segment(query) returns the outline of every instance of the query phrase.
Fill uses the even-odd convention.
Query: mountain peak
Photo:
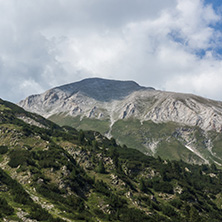
[[[118,141],[131,147],[139,149],[145,153],[151,155],[159,155],[172,158],[185,158],[194,163],[199,162],[210,163],[212,160],[222,164],[222,159],[217,158],[216,150],[220,150],[221,136],[219,136],[218,142],[210,136],[215,134],[214,138],[221,134],[222,130],[222,103],[193,95],[153,90],[150,88],[143,87],[132,81],[123,81],[92,78],[61,86],[51,89],[40,95],[31,96],[19,103],[20,106],[29,111],[37,113],[46,117],[61,125],[70,125],[78,129],[95,130],[109,137],[114,137]],[[166,145],[170,150],[166,156],[165,149]],[[189,155],[193,155],[193,159],[189,157]]]
[[[114,80],[98,78],[88,78],[80,81],[64,85],[54,88],[56,90],[60,90],[64,92],[69,96],[74,95],[72,94],[80,93],[84,95],[92,98],[99,101],[107,102],[113,100],[118,100],[122,99],[135,91],[143,90],[146,89],[150,90],[154,90],[154,88],[141,86],[135,82],[133,81],[126,81]]]

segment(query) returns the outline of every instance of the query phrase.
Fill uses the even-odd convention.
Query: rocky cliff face
[[[180,124],[191,126],[197,126],[206,131],[213,130],[218,132],[222,132],[222,102],[218,102],[193,95],[159,91],[149,88],[139,86],[137,83],[130,81],[118,81],[101,79],[95,78],[97,79],[88,79],[78,82],[72,84],[66,85],[49,90],[43,94],[31,96],[20,102],[19,105],[29,111],[37,113],[48,118],[53,115],[62,114],[73,117],[80,116],[81,119],[85,117],[93,119],[108,120],[111,127],[117,120],[124,119],[135,118],[141,121],[141,122],[150,120],[156,123],[161,123],[174,122]]]

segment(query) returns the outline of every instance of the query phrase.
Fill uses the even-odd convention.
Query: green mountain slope
[[[52,221],[156,221],[221,221],[222,189],[222,172],[214,164],[201,166],[191,165],[181,161],[165,161],[161,159],[145,155],[137,150],[118,145],[115,139],[108,139],[98,132],[92,131],[79,131],[70,127],[61,127],[37,115],[29,113],[13,104],[0,100],[0,219],[7,221]]]
[[[111,135],[116,139],[119,144],[134,148],[144,153],[155,157],[160,156],[164,159],[175,160],[182,160],[189,163],[201,164],[205,163],[208,164],[215,163],[219,168],[222,164],[222,152],[221,148],[222,140],[221,133],[213,131],[206,132],[198,127],[192,127],[172,122],[164,123],[155,123],[151,121],[147,121],[141,122],[135,118],[119,120],[113,124],[111,130],[109,128],[109,120],[102,120],[87,118],[80,119],[80,117],[73,117],[60,114],[62,115],[54,115],[48,118],[61,126],[68,125],[80,130],[93,130],[98,131],[104,135]]]

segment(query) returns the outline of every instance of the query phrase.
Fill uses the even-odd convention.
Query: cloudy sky
[[[133,80],[144,86],[150,86],[163,90],[191,93],[222,101],[222,4],[220,0],[78,0],[0,0],[0,97],[9,101],[17,102],[32,94],[41,93],[52,87],[80,80],[84,78],[97,77],[125,80]]]

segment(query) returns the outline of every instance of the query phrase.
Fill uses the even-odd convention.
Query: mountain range
[[[218,165],[222,165],[222,149],[221,151],[222,138],[221,134],[222,128],[222,102],[208,99],[194,95],[155,90],[154,88],[141,86],[135,82],[131,81],[124,81],[110,80],[98,78],[92,78],[54,88],[38,95],[32,95],[21,101],[18,105],[31,112],[39,114],[60,125],[68,125],[78,129],[89,130],[95,130],[110,138],[113,137],[120,143],[139,150],[148,155],[159,156],[166,159],[181,159],[190,163],[210,163],[214,162]]]

